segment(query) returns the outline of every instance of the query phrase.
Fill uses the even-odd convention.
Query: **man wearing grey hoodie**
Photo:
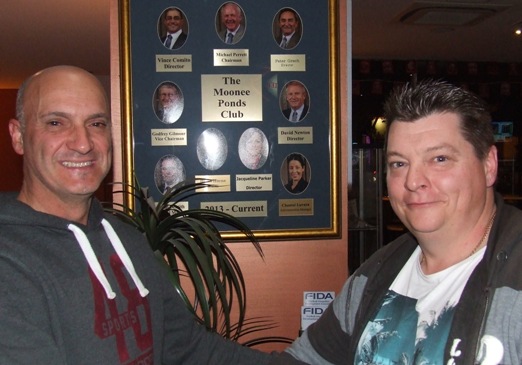
[[[112,364],[267,364],[271,355],[243,347],[208,331],[195,320],[172,287],[142,235],[138,231],[106,214],[93,195],[110,169],[112,156],[111,125],[108,100],[98,80],[86,71],[72,66],[55,66],[31,76],[20,88],[17,100],[17,117],[8,123],[14,151],[23,156],[24,180],[19,194],[0,194],[0,364]]]

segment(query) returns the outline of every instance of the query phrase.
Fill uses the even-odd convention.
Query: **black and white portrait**
[[[184,98],[181,89],[174,83],[170,81],[164,81],[155,90],[153,98],[153,107],[156,115],[160,121],[166,124],[171,124],[177,121],[180,117],[183,111],[184,105]]]
[[[264,133],[259,128],[249,128],[243,132],[239,140],[238,147],[238,152],[240,159],[244,166],[252,170],[260,169],[266,162],[269,150],[269,143]]]
[[[174,155],[170,154],[162,157],[157,163],[155,167],[154,174],[156,185],[159,191],[164,195],[168,189],[185,180],[186,178],[185,168],[183,164],[179,158]]]

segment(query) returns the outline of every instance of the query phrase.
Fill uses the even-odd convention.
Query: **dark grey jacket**
[[[470,277],[455,311],[452,327],[446,345],[443,364],[475,364],[486,355],[485,351],[490,351],[487,356],[501,355],[499,349],[503,347],[503,355],[498,363],[503,364],[522,364],[522,211],[512,206],[504,204],[501,197],[497,194],[496,201],[498,211],[493,225],[484,257]],[[410,233],[400,237],[377,252],[356,271],[346,282],[341,292],[320,319],[306,331],[286,352],[286,356],[271,363],[276,364],[354,364],[354,356],[363,330],[379,308],[384,295],[399,272],[418,244]],[[485,341],[488,346],[480,346]]]

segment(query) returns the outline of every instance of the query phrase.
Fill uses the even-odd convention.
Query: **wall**
[[[232,249],[244,271],[247,287],[249,317],[268,316],[280,324],[278,328],[273,330],[270,334],[291,337],[297,336],[300,325],[300,312],[303,291],[323,290],[338,291],[348,276],[347,259],[347,225],[343,223],[341,239],[295,241],[267,242],[261,244],[265,254],[264,263],[257,255],[254,249],[247,243],[232,243]],[[120,70],[119,55],[118,0],[111,0],[111,79],[113,123],[115,130],[115,154],[114,181],[121,181],[122,172],[121,159],[121,149],[116,147],[122,145],[121,135],[117,132],[121,130],[120,97]],[[347,187],[347,130],[348,121],[346,100],[341,101],[341,187]],[[349,96],[345,81],[347,65],[346,58],[346,17],[346,0],[342,0],[338,14],[343,14],[341,28],[342,32],[341,41],[341,96]],[[346,217],[347,189],[342,189],[341,196],[342,217]],[[281,349],[282,346],[268,347],[264,350]]]

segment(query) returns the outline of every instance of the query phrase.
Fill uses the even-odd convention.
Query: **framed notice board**
[[[254,232],[259,239],[283,239],[337,237],[340,231],[339,154],[339,85],[337,0],[319,0],[306,4],[298,0],[237,1],[233,2],[181,0],[120,0],[122,71],[123,179],[128,183],[136,176],[142,186],[148,186],[157,201],[167,186],[185,179],[209,179],[215,187],[189,198],[186,207],[220,210],[241,218]],[[236,237],[235,232],[224,231],[223,235],[231,239]],[[129,192],[125,203],[134,206]]]

